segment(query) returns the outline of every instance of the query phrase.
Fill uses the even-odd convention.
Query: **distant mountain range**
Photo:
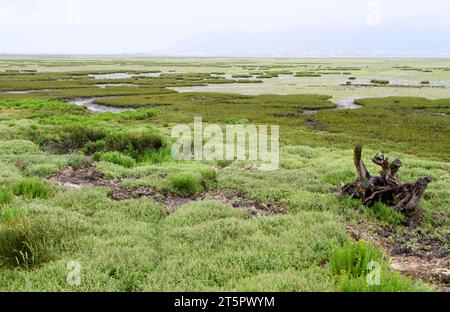
[[[433,56],[450,57],[450,25],[436,25],[433,32],[423,30],[419,22],[414,28],[383,24],[375,27],[364,25],[358,28],[347,28],[337,25],[333,28],[320,30],[312,28],[291,28],[275,31],[204,32],[172,45],[166,49],[154,52],[157,54],[180,56],[285,56],[292,57],[315,56],[357,56],[361,57],[392,56]]]

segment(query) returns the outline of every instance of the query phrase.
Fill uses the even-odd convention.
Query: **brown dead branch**
[[[408,214],[413,211],[418,207],[419,202],[423,195],[427,186],[431,181],[431,177],[423,177],[413,182],[401,182],[397,176],[397,172],[401,168],[402,164],[398,158],[389,163],[389,158],[381,153],[375,155],[371,160],[382,168],[379,176],[372,176],[367,169],[362,158],[362,147],[359,145],[354,148],[354,162],[358,176],[357,180],[349,184],[344,185],[341,189],[342,193],[348,195],[353,198],[361,199],[365,205],[370,206],[377,202],[382,202],[396,210],[405,214]]]

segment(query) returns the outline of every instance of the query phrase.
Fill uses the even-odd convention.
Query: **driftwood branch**
[[[370,175],[362,159],[362,146],[359,145],[355,147],[354,152],[354,162],[356,169],[358,173],[358,180],[360,181],[364,181],[370,179]]]
[[[406,214],[415,210],[418,206],[419,202],[423,195],[427,186],[431,181],[431,177],[423,177],[414,182],[408,182],[402,183],[396,175],[402,165],[399,159],[389,162],[389,158],[380,152],[372,158],[372,162],[381,167],[380,175],[376,176],[372,176],[367,169],[362,158],[362,147],[358,145],[354,150],[354,164],[358,175],[357,180],[342,187],[341,192],[353,198],[362,199],[365,205],[370,206],[377,202],[382,202],[398,211]]]

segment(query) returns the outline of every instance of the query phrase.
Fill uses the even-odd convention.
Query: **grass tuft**
[[[192,196],[196,194],[199,190],[197,180],[193,175],[185,174],[177,174],[179,175],[175,175],[170,178],[170,184],[171,190],[174,195],[183,196]]]
[[[18,196],[22,196],[28,199],[40,198],[45,199],[52,197],[54,194],[53,187],[50,185],[39,180],[35,178],[24,178],[15,182],[12,187],[13,193]]]
[[[2,218],[0,225],[0,266],[4,266],[17,267],[27,269],[51,260],[57,255],[57,251],[63,247],[63,238],[68,233],[65,227],[50,219],[50,216],[33,216],[33,218],[26,216],[22,209],[15,207],[10,207],[1,212]]]
[[[97,161],[104,161],[119,165],[127,168],[131,168],[135,166],[136,166],[136,162],[134,158],[128,156],[115,151],[113,152],[101,153],[99,152],[95,153],[93,157]]]
[[[342,246],[332,250],[330,256],[330,268],[333,275],[346,275],[352,277],[358,277],[367,274],[367,265],[372,261],[383,262],[383,256],[381,250],[362,241],[355,242],[347,242]]]
[[[405,216],[391,208],[385,204],[381,202],[377,202],[371,207],[365,207],[364,212],[371,217],[385,224],[399,225],[405,220]]]
[[[6,187],[2,186],[1,188],[0,186],[0,207],[3,207],[8,205],[12,202],[13,198],[13,195],[10,189]]]

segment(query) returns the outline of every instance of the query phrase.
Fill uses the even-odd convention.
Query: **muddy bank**
[[[104,80],[123,79],[128,79],[134,77],[160,77],[161,73],[160,72],[134,73],[119,72],[119,73],[98,74],[88,74],[88,77],[91,77],[98,80]]]
[[[132,74],[128,73],[110,73],[106,74],[90,74],[86,75],[95,79],[127,79],[132,77]]]
[[[348,97],[342,98],[335,100],[333,100],[331,101],[337,105],[336,110],[349,109],[354,110],[352,109],[357,109],[361,108],[361,106],[354,103],[357,100],[362,98],[364,97],[359,97],[351,96],[353,97]]]
[[[296,114],[292,113],[278,114],[273,114],[274,117],[283,118],[292,118],[304,115],[312,115],[322,110],[344,110],[346,109],[353,110],[361,108],[362,106],[355,104],[354,101],[363,97],[345,97],[347,98],[343,98],[336,100],[330,100],[337,106],[334,108],[327,108],[313,109],[298,109],[298,113]]]
[[[115,107],[97,104],[94,103],[97,98],[79,98],[81,99],[76,99],[64,102],[71,105],[86,106],[89,111],[94,112],[100,113],[104,112],[119,113],[121,112],[134,110],[136,109],[131,108],[127,108]]]
[[[170,193],[163,193],[159,192],[150,186],[141,186],[133,188],[126,188],[121,185],[124,180],[137,179],[141,177],[136,175],[125,178],[115,179],[106,179],[104,175],[96,170],[94,163],[90,163],[78,169],[68,166],[64,167],[56,174],[48,179],[50,182],[56,185],[73,189],[78,189],[86,186],[101,187],[105,187],[109,189],[108,196],[112,199],[118,201],[147,197],[163,206],[168,214],[173,213],[179,206],[196,201],[211,200],[219,201],[230,205],[235,208],[250,210],[251,215],[283,213],[281,207],[263,203],[247,198],[244,193],[220,190],[216,190],[195,195],[191,197],[183,197],[175,196]]]
[[[65,187],[73,189],[78,189],[85,186],[95,186],[112,188],[116,188],[124,179],[106,179],[104,175],[97,171],[93,163],[89,163],[84,166],[80,168],[74,168],[70,166],[63,167],[58,173],[50,177],[49,181],[56,185]],[[139,178],[139,176],[131,176],[133,177],[128,177],[128,179]]]
[[[235,208],[248,210],[251,215],[266,215],[282,213],[281,208],[273,205],[263,203],[247,198],[243,193],[235,192],[227,192],[223,190],[216,190],[199,194],[192,197],[183,197],[175,196],[170,193],[160,193],[153,188],[146,186],[142,186],[135,188],[124,188],[119,186],[111,189],[109,196],[114,200],[120,201],[144,197],[148,197],[164,206],[167,213],[170,214],[176,211],[179,206],[190,203],[207,200],[218,201],[229,205]]]
[[[443,241],[417,230],[417,224],[413,223],[405,226],[405,230],[399,233],[388,227],[382,227],[369,222],[364,222],[359,224],[347,226],[347,232],[355,239],[370,242],[382,248],[389,257],[391,270],[396,271],[406,276],[418,278],[435,285],[444,291],[450,292],[450,252]],[[450,235],[446,236],[445,240],[450,240]]]
[[[0,92],[0,94],[28,94],[38,91],[36,90],[20,90],[18,91],[8,91]]]
[[[311,115],[316,113],[321,110],[346,110],[344,109],[354,110],[363,107],[354,103],[357,99],[360,99],[364,97],[359,97],[351,96],[353,97],[348,97],[337,99],[333,99],[330,101],[337,105],[336,106],[335,108],[326,108],[315,110],[303,110],[302,115]]]
[[[139,86],[135,84],[118,83],[116,84],[96,84],[95,86],[99,88],[104,89],[112,87],[133,87],[138,88]]]

